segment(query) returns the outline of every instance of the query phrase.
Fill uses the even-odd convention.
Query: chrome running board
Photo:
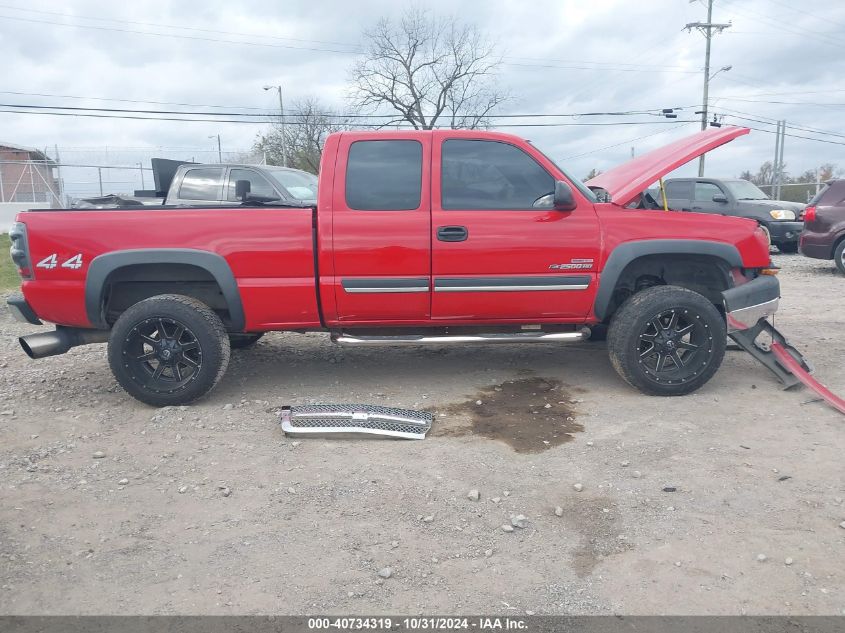
[[[590,335],[590,329],[585,327],[577,331],[569,332],[551,332],[547,333],[539,332],[489,334],[428,336],[424,335],[368,336],[361,336],[345,333],[333,334],[331,338],[332,342],[340,344],[356,346],[373,345],[412,345],[445,344],[501,343],[574,342],[586,340]]]
[[[433,421],[433,415],[427,412],[370,405],[342,404],[334,405],[316,404],[298,406],[284,407],[281,413],[281,426],[286,435],[296,437],[323,436],[342,436],[373,435],[401,439],[424,439]]]

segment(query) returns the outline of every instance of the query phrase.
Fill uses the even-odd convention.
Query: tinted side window
[[[192,200],[201,200],[218,201],[220,198],[223,175],[223,168],[199,168],[187,170],[177,196],[181,199]]]
[[[239,180],[248,180],[250,183],[250,194],[267,198],[279,198],[279,195],[267,180],[260,174],[252,170],[246,169],[240,169],[232,168],[230,172],[228,183],[228,201],[237,201],[236,192],[236,182]]]
[[[422,184],[422,146],[418,141],[406,140],[383,140],[379,141],[356,141],[350,145],[346,174],[346,202],[349,208],[359,210],[414,210],[420,207]]]
[[[712,202],[714,195],[724,195],[721,189],[716,184],[709,183],[695,182],[695,201]]]
[[[441,180],[443,209],[485,210],[532,209],[535,201],[553,192],[555,187],[554,178],[531,157],[519,148],[505,143],[494,141],[452,139],[443,142]]]
[[[692,182],[667,182],[665,185],[665,189],[667,198],[684,199],[690,200],[692,191]]]

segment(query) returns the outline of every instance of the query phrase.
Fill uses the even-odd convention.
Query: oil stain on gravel
[[[456,437],[470,435],[477,435],[506,443],[518,453],[536,453],[572,440],[575,433],[583,431],[585,427],[575,421],[576,414],[572,397],[565,391],[561,382],[553,379],[532,377],[509,381],[484,388],[474,397],[465,402],[438,409],[434,413],[440,413],[435,422],[432,435]]]

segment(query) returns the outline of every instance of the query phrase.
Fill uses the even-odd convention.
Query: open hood
[[[612,202],[623,207],[633,200],[650,185],[668,173],[711,150],[750,132],[748,128],[729,126],[718,128],[710,128],[647,153],[599,175],[586,182],[586,186],[602,188],[610,194]]]

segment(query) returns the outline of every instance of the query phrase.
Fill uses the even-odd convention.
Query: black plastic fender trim
[[[94,258],[88,268],[85,290],[85,303],[87,316],[92,326],[104,329],[108,328],[102,308],[106,282],[110,274],[123,267],[147,264],[179,264],[192,265],[205,270],[212,276],[220,287],[228,307],[231,324],[231,331],[243,331],[245,327],[245,314],[235,278],[226,260],[218,254],[195,249],[136,249],[111,252]]]
[[[736,246],[721,242],[698,240],[668,239],[655,239],[626,242],[616,247],[611,253],[600,275],[600,281],[594,307],[595,316],[601,320],[606,318],[612,296],[619,278],[626,267],[635,260],[643,256],[662,255],[700,255],[716,257],[723,260],[732,268],[742,267],[742,259]]]

